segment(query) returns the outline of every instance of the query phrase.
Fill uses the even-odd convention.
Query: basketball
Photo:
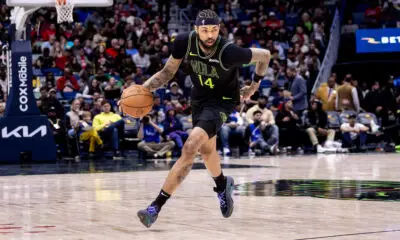
[[[148,114],[152,110],[153,104],[153,96],[151,92],[147,89],[140,85],[134,85],[123,91],[120,103],[121,111],[130,116],[137,118],[142,117]]]

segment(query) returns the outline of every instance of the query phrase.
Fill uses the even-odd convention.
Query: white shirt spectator
[[[83,112],[81,111],[76,112],[74,111],[68,111],[66,115],[70,118],[70,122],[72,127],[74,127],[78,124],[80,120],[80,116],[81,116]]]
[[[133,55],[133,60],[137,67],[144,68],[148,68],[150,65],[150,58],[148,54],[144,54],[143,58],[138,52],[137,54]]]
[[[341,130],[343,131],[350,132],[351,139],[353,140],[357,138],[358,134],[358,133],[354,131],[356,131],[361,132],[359,131],[364,131],[368,128],[366,126],[360,123],[355,123],[354,126],[352,126],[348,123],[343,123],[341,126]]]
[[[290,68],[297,68],[299,65],[299,61],[297,60],[293,61],[289,59],[287,59],[287,67]]]

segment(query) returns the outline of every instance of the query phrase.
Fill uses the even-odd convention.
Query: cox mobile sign
[[[356,35],[356,39],[357,53],[386,52],[400,52],[400,28],[393,28],[391,29],[363,29],[357,30]]]
[[[31,42],[24,40],[18,40],[12,41],[11,46],[10,72],[12,72],[10,78],[12,85],[8,99],[5,112],[4,117],[0,118],[0,163],[19,163],[24,159],[26,160],[24,156],[29,156],[33,162],[56,162],[56,147],[53,134],[47,116],[42,116],[36,105],[36,100],[33,94],[32,81],[32,59]],[[11,32],[14,26],[11,24]],[[30,35],[27,30],[26,36]]]

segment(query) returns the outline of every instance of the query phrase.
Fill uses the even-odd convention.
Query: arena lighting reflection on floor
[[[335,199],[348,200],[362,200],[385,201],[400,201],[400,182],[378,181],[341,180],[329,180],[297,179],[291,179],[289,180],[279,180],[261,181],[236,185],[235,188],[235,195],[246,196],[307,196],[311,197]]]
[[[52,164],[35,164],[13,165],[0,165],[0,176],[26,175],[47,174],[74,174],[97,173],[125,172],[136,171],[163,171],[171,169],[174,164],[175,164],[176,160],[156,160],[140,161],[132,158],[117,161],[111,160],[100,160],[92,161],[84,160],[78,163],[70,161],[62,161]],[[230,168],[273,168],[273,166],[250,165],[234,164],[227,164],[223,163],[221,167],[225,169]],[[203,162],[195,162],[192,169],[206,169]]]

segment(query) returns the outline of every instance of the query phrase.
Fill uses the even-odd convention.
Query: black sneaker
[[[214,190],[217,194],[220,203],[220,207],[222,215],[226,218],[230,217],[232,214],[234,207],[234,202],[232,198],[232,194],[234,189],[234,181],[232,177],[227,176],[226,179],[226,187],[224,191],[220,192],[215,187]]]
[[[148,209],[138,211],[137,214],[137,215],[142,223],[144,225],[148,228],[156,221],[158,216],[159,210],[156,206],[150,206],[146,208]]]

